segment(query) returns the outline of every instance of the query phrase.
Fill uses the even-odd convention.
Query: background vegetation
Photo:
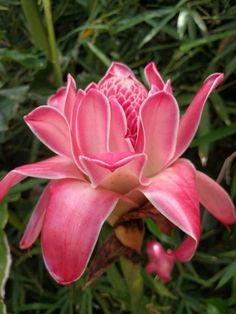
[[[235,96],[236,80],[236,3],[232,0],[201,0],[191,1],[157,0],[153,1],[131,0],[70,0],[56,1],[42,0],[0,0],[0,168],[2,174],[16,166],[49,157],[49,151],[35,139],[21,118],[39,104],[45,104],[46,99],[65,79],[68,72],[74,76],[78,85],[83,88],[91,81],[97,81],[104,73],[112,60],[117,60],[125,63],[131,67],[139,78],[144,81],[143,68],[151,60],[156,62],[165,79],[172,78],[174,91],[182,110],[188,104],[203,80],[212,72],[225,72],[225,80],[216,93],[209,98],[198,135],[186,155],[201,169],[216,179],[224,161],[236,148],[236,100]],[[6,201],[1,205],[0,218],[0,281],[4,276],[4,270],[7,263],[7,250],[3,229],[5,227],[13,260],[9,279],[6,286],[5,301],[9,313],[63,313],[67,314],[78,313],[82,314],[103,313],[132,313],[151,314],[166,313],[183,314],[200,313],[215,314],[236,312],[236,226],[232,227],[230,232],[209,215],[203,212],[202,236],[198,252],[190,263],[177,265],[171,282],[165,285],[142,270],[143,288],[139,288],[139,294],[131,284],[131,279],[124,276],[120,262],[110,268],[108,272],[88,288],[83,290],[84,278],[69,287],[61,287],[50,278],[42,262],[39,241],[29,253],[19,250],[19,242],[34,205],[42,188],[43,182],[38,180],[28,180],[20,184],[9,193]],[[166,246],[172,246],[178,237],[176,233],[170,237],[165,236],[147,222],[148,236],[156,235]],[[234,198],[236,194],[236,178],[234,164],[231,169],[231,184],[225,186]],[[101,236],[101,240],[107,231],[105,227]],[[141,269],[137,268],[132,275],[136,275]],[[0,293],[3,299],[3,288]]]

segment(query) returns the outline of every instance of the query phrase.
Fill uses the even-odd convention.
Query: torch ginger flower
[[[66,87],[60,88],[48,101],[47,105],[38,107],[26,116],[25,120],[32,132],[56,155],[43,161],[18,167],[8,173],[0,183],[0,198],[2,199],[9,189],[27,176],[50,179],[36,206],[20,243],[22,249],[30,248],[41,232],[42,254],[48,271],[58,283],[69,284],[81,277],[89,261],[102,226],[107,219],[113,224],[116,217],[129,210],[149,202],[156,208],[158,214],[161,214],[186,234],[186,238],[174,252],[175,258],[182,261],[191,259],[199,243],[200,231],[199,201],[213,215],[225,225],[234,223],[236,219],[234,207],[227,193],[209,177],[195,169],[191,162],[179,157],[184,153],[194,136],[198,127],[204,105],[209,95],[223,81],[223,75],[217,72],[207,78],[191,103],[184,115],[180,118],[179,108],[173,95],[170,81],[164,83],[154,63],[148,64],[145,69],[145,75],[149,85],[149,92],[135,77],[132,71],[123,64],[114,62],[98,84],[92,83],[84,90],[77,90],[73,78],[69,75]]]

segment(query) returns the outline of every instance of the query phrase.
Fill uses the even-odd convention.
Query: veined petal
[[[84,96],[80,104],[78,112],[77,121],[77,130],[79,146],[82,155],[95,154],[109,151],[108,150],[109,140],[110,118],[110,106],[108,100],[102,93],[97,90],[92,89]]]
[[[32,245],[37,239],[41,231],[42,226],[44,217],[45,211],[47,207],[49,199],[49,195],[48,191],[50,184],[44,189],[44,190],[40,198],[35,207],[31,217],[29,221],[23,236],[20,242],[20,248],[23,249],[27,249],[31,247]]]
[[[163,90],[164,86],[164,82],[159,72],[156,67],[155,63],[153,61],[146,66],[144,70],[145,76],[148,82],[150,87],[155,86],[159,91]]]
[[[42,248],[44,260],[47,268],[54,279],[61,284],[69,284],[75,281],[83,274],[91,255],[97,240],[99,233],[104,222],[116,205],[118,198],[114,193],[104,190],[91,188],[90,184],[73,180],[60,180],[53,185],[50,189],[50,198],[44,219],[42,231]]]
[[[189,251],[185,255],[181,247],[179,252],[175,252],[175,256],[182,260],[186,260],[186,255],[190,259],[194,253],[198,243],[200,235],[200,221],[198,197],[196,189],[196,179],[195,170],[191,163],[184,159],[180,159],[171,166],[161,172],[154,178],[149,186],[139,188],[158,211],[170,221],[178,227],[192,239],[185,244],[185,248]]]
[[[222,81],[224,77],[222,73],[215,73],[208,77],[203,84],[195,96],[184,115],[182,117],[180,121],[179,131],[178,136],[175,157],[175,159],[182,155],[189,145],[193,138],[196,132],[199,125],[204,105],[211,92],[218,87],[218,86]]]
[[[76,178],[80,180],[85,180],[81,173],[76,166],[72,161],[66,158],[58,156],[54,156],[54,157],[38,162],[18,167],[11,171],[1,180],[0,185],[0,201],[5,195],[9,189],[24,179],[28,176],[32,177],[48,179],[57,179],[72,178]]]
[[[234,206],[232,201],[229,196],[223,188],[216,182],[206,175],[199,171],[197,171],[197,186],[199,197],[200,203],[214,216],[221,222],[226,225],[236,223],[236,215]]]
[[[60,111],[53,107],[47,106],[40,106],[34,110],[25,117],[25,121],[32,131],[39,139],[42,142],[54,152],[59,155],[65,156],[67,157],[71,157],[71,143],[69,127],[68,123],[64,115]]]
[[[177,104],[174,98],[168,93],[162,91],[150,96],[142,106],[140,112],[140,122],[143,126],[138,128],[138,137],[137,142],[141,141],[140,138],[144,137],[144,143],[145,147],[144,150],[148,157],[147,164],[143,173],[148,176],[153,176],[169,162],[174,155],[179,121],[179,112]]]

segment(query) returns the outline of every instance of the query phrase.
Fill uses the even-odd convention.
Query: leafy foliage
[[[235,150],[236,138],[235,76],[236,64],[236,4],[230,0],[165,1],[119,0],[99,0],[50,1],[38,1],[0,0],[0,87],[0,169],[6,171],[18,165],[48,157],[48,151],[29,133],[22,120],[23,115],[39,104],[44,104],[47,98],[60,84],[68,72],[76,78],[78,85],[82,88],[92,81],[98,81],[112,60],[117,60],[128,64],[140,79],[144,79],[142,69],[150,60],[156,61],[163,76],[172,79],[174,92],[183,110],[205,77],[212,72],[225,72],[225,82],[210,99],[206,108],[198,136],[187,153],[192,161],[215,179],[225,159]],[[236,272],[235,259],[236,229],[233,225],[230,233],[204,211],[203,216],[202,240],[198,252],[189,264],[179,264],[174,273],[172,282],[165,285],[137,267],[137,286],[131,287],[130,278],[135,275],[127,271],[122,261],[111,267],[106,274],[86,289],[83,289],[85,278],[69,287],[61,287],[54,283],[45,270],[42,261],[39,243],[29,252],[20,251],[18,245],[32,208],[40,193],[43,182],[38,180],[27,180],[11,191],[7,199],[7,208],[8,218],[7,233],[13,258],[13,263],[6,291],[6,302],[9,313],[106,313],[173,313],[177,314],[205,313],[209,314],[236,313]],[[180,236],[177,232],[170,237],[161,234],[157,227],[147,222],[147,227],[150,237],[155,236],[167,246],[172,247]],[[233,178],[231,187],[225,186],[235,198],[236,193],[236,176],[232,162],[231,174]],[[100,242],[107,233],[107,225],[103,230]],[[5,250],[2,246],[3,232],[1,229],[0,250]],[[1,253],[1,259],[6,255]]]

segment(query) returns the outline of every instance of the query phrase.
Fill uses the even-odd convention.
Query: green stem
[[[23,11],[27,21],[28,27],[32,37],[32,40],[35,46],[36,47],[44,51],[48,58],[50,58],[50,49],[47,37],[40,13],[39,8],[36,1],[22,0],[21,1],[21,3]]]
[[[50,58],[53,65],[54,70],[55,80],[57,85],[60,86],[63,84],[62,77],[61,69],[59,61],[58,48],[57,48],[55,35],[52,17],[51,5],[50,0],[42,0],[43,5],[46,19],[47,30],[48,32],[48,36],[50,48]]]

